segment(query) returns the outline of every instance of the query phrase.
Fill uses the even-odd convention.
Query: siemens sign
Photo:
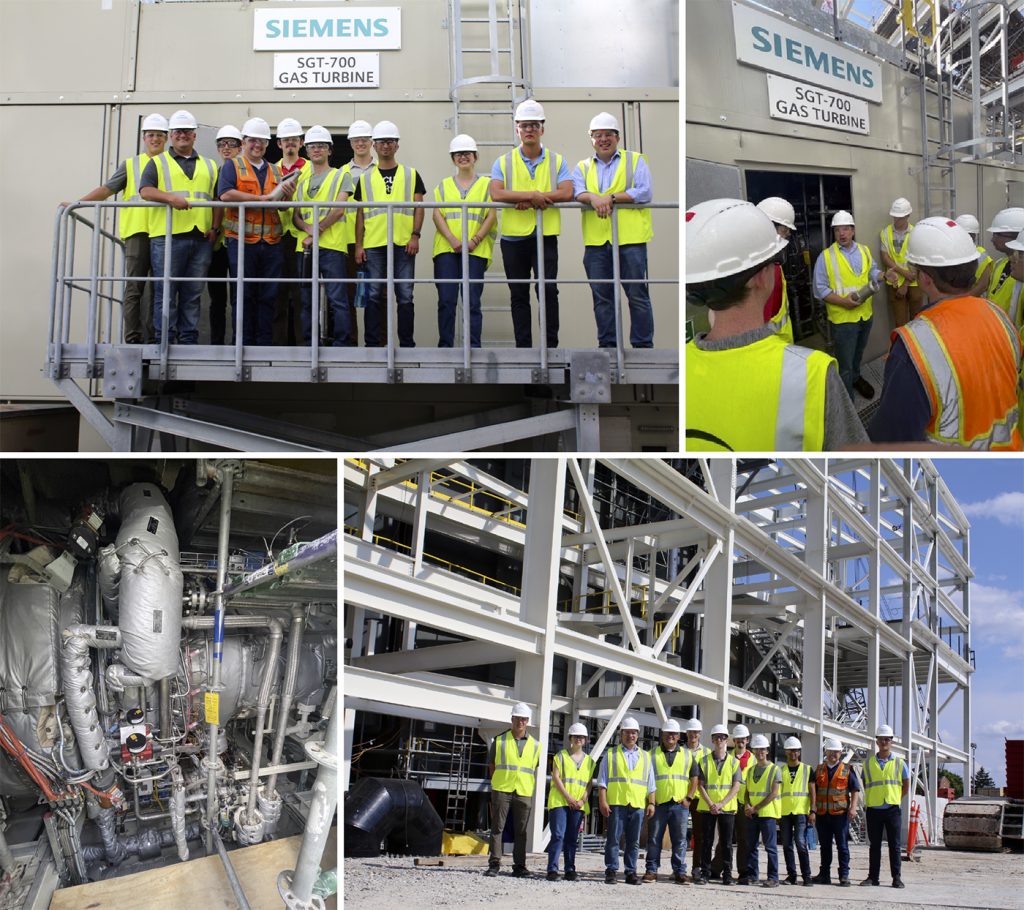
[[[734,1],[732,5],[737,57],[739,61],[767,70],[783,74],[799,80],[878,103],[882,103],[881,63],[852,51],[835,41],[789,25],[776,17],[767,15]]]
[[[401,49],[401,12],[399,7],[360,7],[254,10],[253,50],[358,50]]]

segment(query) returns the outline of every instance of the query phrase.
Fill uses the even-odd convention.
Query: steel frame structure
[[[628,710],[650,734],[667,715],[701,717],[705,724],[743,720],[760,732],[801,736],[806,761],[816,762],[824,736],[837,734],[855,754],[874,748],[874,726],[888,722],[896,730],[895,750],[907,759],[928,800],[930,835],[936,834],[936,792],[940,764],[961,764],[965,782],[970,781],[970,582],[969,525],[932,462],[925,460],[834,459],[773,461],[538,458],[530,461],[525,491],[498,479],[470,461],[370,459],[345,463],[344,595],[346,607],[344,788],[348,788],[357,711],[474,727],[486,738],[504,728],[512,701],[532,704],[537,737],[549,751],[576,717],[590,723],[593,754],[598,757]],[[428,534],[478,547],[521,561],[521,584],[503,588],[440,565],[424,549]],[[669,519],[636,523],[600,522],[593,495],[598,464],[602,473],[660,506]],[[399,549],[374,533],[388,516],[408,522],[410,543]],[[468,668],[515,664],[512,685],[467,673]],[[543,787],[539,787],[532,823],[531,850],[543,844]],[[378,635],[381,622],[398,620],[402,646],[385,650]],[[453,494],[452,483],[496,497],[502,509],[481,508],[471,493]],[[940,739],[940,715],[956,710],[954,743]],[[600,612],[587,611],[588,593],[611,592]],[[417,630],[441,630],[446,640],[422,646]],[[700,643],[688,659],[680,643],[688,634]],[[570,583],[574,596],[567,607],[557,596]],[[556,661],[565,682],[560,692],[553,685]],[[579,513],[566,510],[570,500],[579,500]]]

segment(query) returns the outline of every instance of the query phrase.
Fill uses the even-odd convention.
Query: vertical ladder
[[[927,54],[920,52],[918,61],[922,147],[922,181],[924,216],[939,215],[956,218],[955,151],[952,109],[952,70],[944,65],[941,36],[936,42],[934,57],[934,79],[929,77]]]
[[[458,726],[453,729],[451,762],[449,768],[449,774],[445,818],[445,828],[449,830],[464,831],[468,794],[468,776],[473,740],[473,729],[468,727]]]

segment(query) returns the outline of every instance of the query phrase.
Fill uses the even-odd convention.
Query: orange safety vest
[[[848,785],[850,766],[841,761],[829,781],[828,765],[824,762],[818,766],[816,773],[816,814],[821,815],[838,815],[845,814],[848,810],[850,803]]]
[[[245,242],[250,244],[262,241],[272,244],[280,242],[283,230],[279,209],[273,208],[247,207],[245,214]],[[281,174],[278,165],[269,162],[265,185],[261,187],[255,171],[243,156],[240,155],[233,159],[236,171],[236,187],[239,191],[259,196],[271,193],[281,180]],[[238,229],[239,209],[234,207],[226,209],[223,224],[225,236],[238,239]]]
[[[998,306],[980,298],[966,296],[944,300],[924,311],[909,323],[895,330],[891,339],[902,338],[930,401],[932,416],[925,432],[930,440],[976,450],[1021,450],[1022,444],[1018,421],[1017,381],[1021,365],[1021,339],[1012,323]]]

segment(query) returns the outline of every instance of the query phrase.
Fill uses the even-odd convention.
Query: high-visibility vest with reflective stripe
[[[987,299],[996,304],[1011,317],[1011,321],[1019,328],[1022,320],[1021,293],[1022,283],[1017,281],[1012,277],[1008,259],[1001,259],[995,263],[990,279],[988,291],[986,295]]]
[[[788,299],[787,282],[782,266],[776,263],[776,275],[781,284],[781,304],[778,312],[771,317],[770,322],[776,326],[777,334],[791,345],[794,341],[794,333],[789,310]]]
[[[306,201],[329,202],[337,201],[342,182],[342,175],[338,169],[330,168],[315,194],[309,195],[309,187],[313,172],[311,167],[302,170],[294,198],[298,202]],[[341,219],[319,233],[319,244],[321,248],[344,252],[347,247],[345,238],[346,220],[350,215],[346,212]],[[312,227],[314,208],[302,206],[298,210],[303,220]],[[307,236],[305,231],[296,229],[298,238],[296,249],[299,253],[303,250],[302,239]],[[318,215],[321,221],[336,210],[329,208],[321,208]]]
[[[248,245],[262,241],[272,244],[280,242],[283,232],[281,217],[278,209],[250,206],[245,211],[244,239]],[[281,181],[281,174],[278,165],[269,162],[265,182],[261,187],[256,171],[242,154],[233,159],[236,171],[236,190],[258,196],[271,193]],[[226,236],[238,239],[239,208],[233,207],[225,210],[224,225]]]
[[[646,751],[638,750],[638,758],[634,768],[630,769],[622,746],[618,745],[611,750],[608,756],[607,798],[608,805],[629,806],[635,808],[642,808],[646,806],[648,790],[648,774],[650,767],[650,755]]]
[[[379,203],[392,201],[409,203],[413,201],[416,182],[416,169],[398,164],[393,180],[391,194],[386,193],[386,184],[377,167],[361,177],[361,199],[370,205],[363,209],[364,223],[363,247],[367,249],[387,246],[387,208]],[[392,208],[393,243],[397,246],[405,246],[412,237],[414,208],[401,206]]]
[[[532,736],[527,735],[522,755],[520,756],[516,740],[510,730],[495,738],[495,769],[491,779],[492,790],[503,792],[510,792],[529,797],[534,794],[540,753],[539,744]]]
[[[809,786],[811,769],[809,764],[799,762],[794,775],[789,775],[792,769],[787,765],[780,766],[782,776],[781,795],[781,816],[798,815],[808,815],[811,809]]]
[[[700,746],[695,750],[687,749],[691,756],[695,767],[707,756],[711,754],[711,747]],[[698,787],[695,797],[696,802],[694,808],[699,809],[702,807],[706,812],[707,806],[703,801]]]
[[[198,155],[192,179],[187,177],[179,164],[171,156],[170,152],[165,152],[155,158],[158,180],[157,189],[195,201],[209,201],[213,199],[216,189],[217,169],[211,160]],[[182,234],[197,229],[205,233],[212,229],[213,209],[208,207],[196,207],[185,210],[172,209],[172,234]],[[150,224],[150,237],[164,236],[166,229],[166,212],[157,211],[158,215]]]
[[[463,198],[461,191],[453,177],[447,178],[433,190],[435,202],[490,202],[489,185],[489,177],[479,176]],[[439,209],[451,233],[459,240],[463,239],[462,209],[457,207]],[[478,207],[467,207],[467,215],[466,242],[476,234],[490,209]],[[491,261],[494,242],[494,231],[490,231],[485,237],[469,254],[483,259],[487,262]],[[452,246],[440,231],[435,232],[432,256],[453,252]]]
[[[704,787],[712,802],[720,802],[729,792],[733,785],[733,777],[740,768],[739,763],[733,754],[727,753],[720,772],[717,768],[714,757],[710,754],[706,755],[701,761],[701,767],[704,772]],[[738,797],[734,796],[728,802],[722,805],[721,811],[725,813],[735,812],[738,804]],[[698,811],[709,812],[709,807],[704,805],[702,798],[698,806]]]
[[[518,147],[499,159],[505,189],[518,192],[552,192],[558,188],[558,174],[561,169],[563,158],[545,147],[543,153],[545,159],[538,163],[532,178]],[[507,237],[528,236],[534,232],[536,227],[536,210],[531,207],[522,211],[512,208],[502,209],[500,217],[502,234]],[[560,210],[552,205],[542,211],[542,232],[544,236],[558,235],[560,231]]]
[[[821,451],[824,444],[826,375],[834,359],[823,352],[788,344],[778,335],[772,334],[749,345],[733,349],[704,351],[691,341],[686,348],[687,449],[706,451]]]
[[[745,777],[746,785],[746,804],[752,806],[757,805],[769,795],[779,770],[775,764],[769,763],[759,770],[755,763],[748,766]],[[777,796],[765,806],[756,812],[757,817],[779,819],[782,813],[781,808],[782,804],[781,797]]]
[[[840,762],[830,777],[828,765],[823,762],[818,767],[816,771],[816,814],[821,815],[839,815],[847,813],[850,803],[850,795],[848,790],[850,767],[844,762]]]
[[[979,254],[978,266],[975,273],[975,279],[976,283],[980,279],[986,268],[994,262],[993,258],[982,245],[976,247]]]
[[[899,806],[902,800],[902,771],[904,764],[902,758],[892,755],[883,768],[874,753],[863,764],[863,785],[865,793],[865,808],[877,808],[884,804]]]
[[[895,245],[895,232],[893,226],[890,222],[880,233],[882,249],[903,268],[907,268],[907,251],[910,234],[915,225],[909,223],[902,241],[898,251]],[[906,283],[913,287],[918,285],[918,280],[908,281],[901,275],[897,287],[901,286]]]
[[[345,237],[346,245],[354,244],[355,240],[355,226],[357,215],[357,209],[348,209],[347,216],[343,223],[345,227]],[[340,169],[342,180],[346,174],[352,175],[353,186],[357,185],[362,174],[355,174],[352,170],[353,161],[349,160]],[[376,162],[372,162],[369,169],[366,173],[368,173],[376,167]],[[350,202],[355,200],[349,199]]]
[[[694,772],[692,754],[685,748],[677,749],[673,764],[669,766],[664,749],[660,745],[650,752],[654,768],[656,791],[656,803],[661,804],[671,801],[678,802],[688,794],[690,777]]]
[[[972,296],[944,300],[925,310],[907,324],[894,331],[892,338],[900,337],[906,347],[931,404],[932,416],[926,429],[927,438],[936,442],[978,450],[1021,450],[1021,437],[1018,427],[1017,387],[1021,364],[1021,340],[1018,332],[1003,312],[989,301]]]
[[[612,240],[612,219],[617,219],[619,245],[646,243],[653,238],[651,213],[649,208],[628,204],[623,206],[613,206],[611,218],[600,218],[592,208],[587,207],[582,210],[582,231],[584,246],[602,246]],[[605,190],[599,190],[598,169],[593,158],[584,159],[577,164],[585,179],[587,192],[596,195],[610,195],[614,193],[627,192],[635,186],[634,173],[641,154],[629,151],[621,151],[619,162],[611,182]]]
[[[870,279],[872,260],[870,251],[866,245],[856,243],[861,255],[861,272],[855,272],[842,252],[838,243],[834,243],[823,251],[829,285],[837,294],[844,296],[866,285]],[[864,321],[872,316],[872,296],[859,303],[857,307],[850,309],[834,304],[826,303],[828,319],[835,324],[850,323]]]
[[[582,800],[586,793],[587,786],[593,778],[595,763],[591,756],[585,754],[579,768],[576,764],[568,750],[563,749],[554,757],[553,764],[565,789],[573,799]],[[548,797],[547,808],[551,809],[568,805],[567,800],[552,782]],[[583,808],[584,814],[589,814],[590,810],[589,805],[585,802]]]
[[[125,239],[139,233],[153,234],[155,227],[161,235],[166,222],[166,211],[156,207],[147,208],[133,207],[120,209],[119,220],[119,230],[121,238]],[[144,153],[125,160],[126,184],[122,193],[122,201],[127,202],[132,201],[139,202],[144,201],[139,194],[139,182],[146,165],[154,158]]]

